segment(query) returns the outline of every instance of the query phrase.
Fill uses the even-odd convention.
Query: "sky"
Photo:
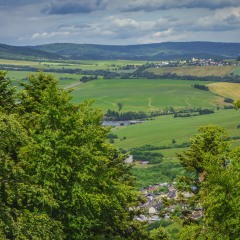
[[[215,42],[240,42],[240,0],[0,0],[0,43],[19,46],[38,45],[52,43],[81,43],[115,45],[127,45],[153,43],[168,42],[210,41]]]

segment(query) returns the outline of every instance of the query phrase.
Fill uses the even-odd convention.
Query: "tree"
[[[191,140],[191,144],[190,149],[178,155],[178,159],[179,157],[181,163],[188,171],[196,173],[196,179],[199,179],[199,177],[203,176],[206,170],[204,160],[207,153],[211,155],[216,156],[224,152],[230,152],[230,146],[228,140],[227,142],[229,136],[226,131],[222,128],[217,126],[211,125],[199,128],[199,134],[196,134],[194,138]],[[224,159],[221,160],[224,162]]]
[[[180,232],[179,239],[238,239],[240,230],[239,197],[240,199],[240,179],[239,175],[240,165],[240,160],[239,148],[231,150],[227,132],[222,128],[214,126],[200,127],[200,134],[196,135],[192,142],[190,149],[180,156],[180,160],[188,170],[195,173],[197,177],[192,179],[193,181],[188,184],[198,186],[194,196],[195,204],[203,208],[203,218],[197,222],[190,219],[184,221],[184,226]]]
[[[19,97],[20,101],[18,107],[21,121],[27,130],[32,139],[32,143],[25,149],[24,158],[29,164],[28,170],[31,174],[31,183],[43,188],[51,198],[53,205],[45,204],[36,202],[34,207],[44,213],[51,219],[62,224],[64,233],[67,239],[93,239],[100,237],[108,239],[114,238],[128,239],[139,234],[139,239],[141,239],[139,228],[133,220],[134,213],[128,210],[130,206],[137,205],[138,196],[133,186],[134,182],[130,172],[130,167],[124,163],[125,156],[108,142],[109,129],[101,126],[102,112],[92,108],[92,101],[87,101],[79,105],[75,105],[70,102],[71,98],[69,92],[59,88],[53,76],[41,73],[29,76],[29,83],[21,84],[24,88]]]
[[[120,102],[117,103],[118,109],[119,113],[122,109],[123,107],[123,104]]]
[[[28,135],[27,132],[19,122],[16,115],[8,114],[8,115],[2,112],[0,116],[0,134],[1,138],[0,145],[0,239],[63,239],[64,234],[62,230],[62,224],[45,213],[39,206],[43,204],[51,208],[53,207],[55,203],[52,198],[43,187],[35,184],[31,180],[32,177],[28,171],[29,166],[29,162],[24,158],[26,147],[31,144],[31,140]]]
[[[6,78],[6,76],[7,72],[5,71],[0,70],[0,111],[9,112],[14,108],[15,104],[15,94],[16,92],[14,87],[12,87],[11,82],[10,80]]]
[[[168,240],[170,239],[168,233],[161,227],[154,229],[150,231],[150,239],[155,240]]]

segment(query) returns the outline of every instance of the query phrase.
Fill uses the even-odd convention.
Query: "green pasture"
[[[233,74],[236,75],[240,75],[240,66],[236,66],[236,68],[234,70]]]
[[[14,65],[21,66],[25,66],[34,67],[38,69],[44,70],[45,69],[75,69],[90,70],[94,71],[95,70],[105,70],[116,71],[116,68],[125,66],[126,65],[138,65],[138,66],[146,63],[146,61],[142,61],[122,60],[108,60],[104,61],[84,60],[69,60],[47,61],[30,61],[10,60],[0,59],[0,64],[6,64],[10,66]]]
[[[189,139],[194,136],[200,126],[203,126],[211,124],[221,126],[228,130],[232,136],[240,136],[240,129],[237,129],[237,125],[240,124],[240,111],[232,110],[216,110],[214,114],[198,116],[186,118],[173,118],[173,115],[162,116],[158,117],[154,120],[150,120],[144,123],[133,125],[112,128],[113,133],[117,134],[119,138],[115,140],[115,145],[123,149],[127,149],[148,144],[156,146],[168,146],[172,144],[172,139],[176,139],[176,144],[181,144],[184,142],[189,142]],[[168,150],[164,150],[165,152],[164,157],[172,157],[177,152],[183,149],[172,149]],[[126,139],[120,141],[124,136]],[[168,156],[167,151],[170,151]]]
[[[80,83],[80,78],[84,75],[76,74],[71,74],[53,73],[49,73],[47,74],[52,74],[55,78],[55,79],[59,80],[59,86],[63,88],[74,86]],[[7,77],[9,77],[12,81],[13,85],[18,86],[18,82],[20,81],[20,82],[24,79],[29,78],[27,77],[31,74],[35,74],[34,72],[26,71],[10,71],[7,73]]]
[[[113,79],[109,80],[99,79],[82,84],[76,87],[73,93],[73,102],[81,102],[85,99],[90,98],[95,99],[95,106],[100,108],[105,112],[109,109],[118,110],[117,103],[121,102],[123,105],[122,111],[147,111],[160,110],[169,107],[179,108],[192,107],[214,108],[215,107],[223,102],[224,98],[207,91],[204,91],[191,87],[192,84],[200,82],[196,81],[176,80],[167,80],[157,79],[153,80],[147,79]],[[201,84],[207,84],[206,82]]]

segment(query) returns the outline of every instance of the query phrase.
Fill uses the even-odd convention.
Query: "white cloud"
[[[224,31],[236,29],[239,29],[240,23],[240,8],[227,8],[220,10],[216,11],[213,15],[211,15],[201,18],[196,22],[195,29],[203,31],[203,30],[210,31]]]
[[[35,33],[32,35],[32,39],[47,38],[57,37],[61,37],[70,35],[70,32],[44,32],[42,33]]]

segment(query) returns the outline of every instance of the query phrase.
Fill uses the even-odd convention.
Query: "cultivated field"
[[[174,73],[181,76],[185,75],[189,75],[202,77],[207,76],[225,76],[230,74],[234,72],[234,71],[239,68],[235,66],[188,66],[184,67],[172,67],[154,68],[150,68],[145,71],[147,71],[152,72],[156,74],[159,74]]]
[[[234,83],[220,82],[218,83],[213,83],[208,85],[209,88],[211,92],[213,92],[219,95],[224,97],[229,98],[236,100],[240,99],[240,83]]]
[[[215,108],[219,104],[223,103],[224,98],[207,91],[204,91],[191,87],[192,84],[200,82],[196,81],[172,80],[165,80],[133,79],[119,79],[105,80],[101,79],[88,82],[77,86],[73,94],[73,102],[80,102],[87,98],[92,98],[96,100],[95,106],[100,107],[103,111],[107,111],[109,109],[114,110],[118,110],[117,103],[120,102],[124,105],[122,111],[147,111],[160,110],[167,107],[173,107],[177,109],[188,107],[194,108],[192,107]],[[207,84],[205,81],[203,84]]]

